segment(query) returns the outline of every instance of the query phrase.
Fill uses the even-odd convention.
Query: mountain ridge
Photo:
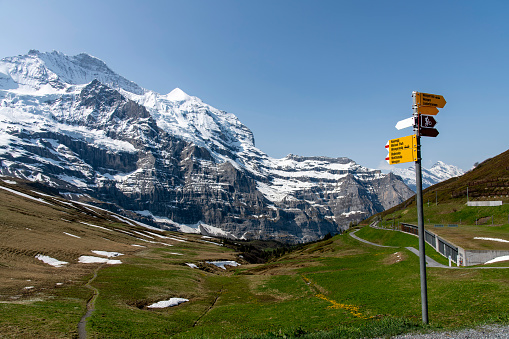
[[[465,174],[463,170],[453,165],[448,165],[441,161],[437,161],[430,169],[422,168],[422,183],[423,189],[434,185],[438,183],[449,179],[455,177]],[[405,169],[396,168],[391,170],[391,172],[402,177],[403,180],[415,193],[416,189],[416,182],[415,167],[411,166]]]
[[[179,230],[208,225],[222,230],[227,238],[274,239],[289,242],[304,242],[318,239],[329,233],[338,233],[353,223],[404,200],[413,194],[397,176],[383,174],[380,170],[366,168],[347,158],[303,157],[291,154],[281,159],[273,159],[255,146],[253,133],[233,114],[215,108],[177,88],[165,95],[144,89],[115,73],[99,59],[82,54],[71,58],[59,52],[42,53],[32,50],[28,55],[1,59],[0,64],[0,173],[49,184],[71,194],[86,194],[133,211],[147,211],[157,219],[169,219],[174,223],[160,223],[161,227]]]

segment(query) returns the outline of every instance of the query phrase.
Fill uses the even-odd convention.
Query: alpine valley
[[[273,159],[256,147],[252,132],[233,115],[210,106],[193,96],[188,95],[178,88],[164,95],[145,89],[115,73],[101,60],[86,54],[68,56],[58,52],[44,53],[32,50],[26,55],[5,58],[0,61],[0,174],[50,186],[47,192],[71,199],[83,199],[109,209],[136,216],[140,220],[164,229],[241,239],[261,239],[297,243],[317,240],[328,234],[339,233],[351,224],[405,201],[414,194],[398,175],[364,167],[347,158],[305,157],[290,155],[281,159]]]

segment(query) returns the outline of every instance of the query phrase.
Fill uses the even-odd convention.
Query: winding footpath
[[[95,308],[95,302],[99,294],[99,290],[90,284],[97,278],[98,271],[104,266],[104,263],[95,269],[93,277],[87,282],[85,286],[93,291],[93,295],[87,303],[87,310],[85,314],[81,319],[78,325],[78,333],[79,339],[87,339],[86,324],[87,318],[91,315]]]
[[[429,267],[443,268],[454,269],[459,269],[459,267],[450,266],[444,265],[438,262],[426,255],[426,266]],[[378,244],[362,239],[354,234],[361,229],[357,229],[357,230],[350,232],[350,236],[357,240],[370,245],[379,247],[390,248],[401,248],[396,246],[387,246]],[[464,267],[461,269],[508,269],[509,267]],[[418,256],[419,256],[419,250],[413,247],[404,247],[408,250]],[[373,224],[369,226],[380,230],[381,228],[373,226]]]
[[[387,246],[374,243],[368,241],[358,237],[353,233],[355,233],[359,230],[355,230],[355,231],[349,233],[351,237],[362,242],[375,246],[379,247],[390,248],[400,248],[396,246]],[[457,268],[455,267],[450,267],[439,263],[433,259],[428,256],[426,256],[426,265],[429,267],[451,268]],[[415,254],[419,257],[419,251],[416,249],[412,247],[405,247],[406,249]]]

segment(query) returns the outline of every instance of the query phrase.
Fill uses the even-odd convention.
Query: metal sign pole
[[[426,270],[425,247],[424,217],[423,214],[422,189],[421,151],[420,134],[420,114],[418,114],[417,99],[417,92],[412,92],[413,100],[414,115],[416,115],[417,123],[416,135],[417,143],[417,160],[415,161],[416,181],[416,195],[417,211],[418,223],[419,245],[420,276],[421,288],[422,318],[423,323],[427,324],[429,323],[428,316],[427,285]]]

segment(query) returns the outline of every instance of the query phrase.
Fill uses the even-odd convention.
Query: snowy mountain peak
[[[79,54],[75,56],[69,56],[57,51],[43,53],[36,50],[30,50],[28,54],[14,57],[10,57],[0,60],[0,79],[0,89],[28,89],[37,91],[48,85],[55,90],[61,90],[69,87],[73,85],[82,85],[87,84],[96,79],[102,83],[107,85],[115,89],[121,89],[131,93],[140,95],[144,94],[145,90],[111,70],[104,62],[99,59],[84,53]],[[17,87],[12,85],[17,83]],[[6,80],[2,81],[4,77]]]
[[[166,98],[171,101],[185,101],[191,99],[191,97],[182,90],[180,88],[176,88],[166,95]]]
[[[422,168],[422,180],[423,188],[425,188],[454,177],[460,176],[464,174],[463,170],[453,165],[449,165],[441,161],[437,161],[430,169]],[[403,180],[412,190],[416,191],[416,187],[415,166],[410,167],[405,169],[396,168],[390,171],[395,174],[401,176]]]

